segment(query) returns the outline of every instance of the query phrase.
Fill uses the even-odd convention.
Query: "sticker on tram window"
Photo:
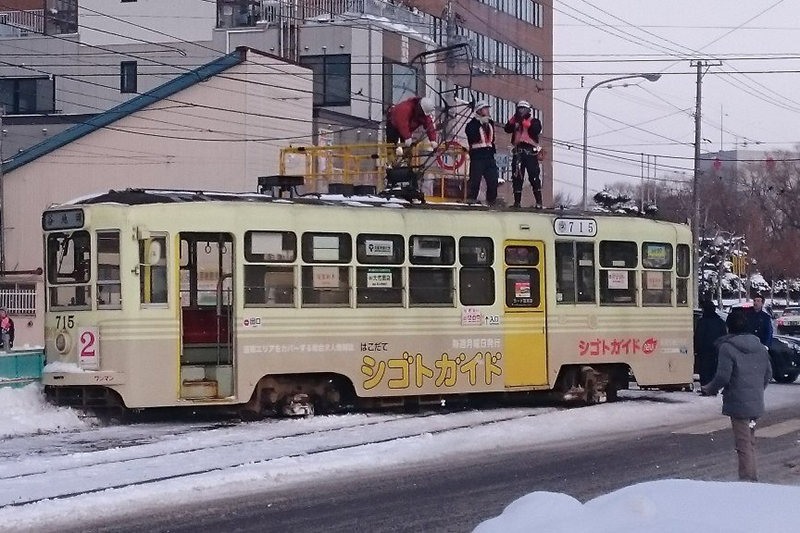
[[[463,307],[461,315],[461,326],[479,326],[483,324],[483,315],[480,309],[473,307]]]
[[[515,284],[515,298],[531,298],[531,291],[530,282],[517,281]]]
[[[86,327],[78,329],[78,346],[80,367],[85,370],[100,370],[99,336],[97,327]]]
[[[595,237],[597,233],[597,222],[593,219],[571,218],[556,218],[554,224],[555,234],[559,236],[570,236]]]
[[[85,222],[83,209],[73,209],[71,210],[64,210],[45,212],[42,218],[42,227],[44,231],[74,229],[78,229],[83,227]]]

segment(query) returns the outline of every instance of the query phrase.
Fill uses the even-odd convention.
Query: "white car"
[[[790,335],[800,332],[800,307],[787,307],[784,311],[782,316],[777,321],[777,333]]]

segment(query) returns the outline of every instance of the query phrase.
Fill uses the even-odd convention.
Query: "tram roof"
[[[231,192],[154,189],[111,190],[75,199],[55,208],[79,205],[111,204],[127,206],[170,204],[184,204],[208,202],[311,205],[326,206],[341,206],[357,208],[395,208],[442,211],[485,211],[523,212],[555,216],[592,216],[642,218],[630,214],[601,211],[586,211],[571,209],[552,209],[536,210],[532,208],[515,209],[510,207],[502,207],[450,202],[431,202],[424,204],[413,204],[398,198],[387,198],[372,195],[368,196],[358,195],[347,196],[339,194],[312,193],[291,197],[278,197],[252,192],[235,193]]]

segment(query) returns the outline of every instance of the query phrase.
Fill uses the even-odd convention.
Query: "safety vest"
[[[517,146],[520,144],[527,144],[533,146],[537,146],[538,142],[529,135],[529,129],[532,123],[532,119],[529,117],[522,120],[521,124],[519,123],[515,124],[515,130],[512,139],[512,145]]]
[[[480,136],[480,141],[471,144],[470,149],[492,148],[494,140],[494,128],[490,122],[485,124],[481,124],[479,128]]]

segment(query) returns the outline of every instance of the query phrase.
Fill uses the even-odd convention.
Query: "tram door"
[[[202,399],[227,398],[234,395],[234,333],[235,329],[233,291],[233,259],[234,255],[232,234],[226,233],[191,233],[185,232],[180,234],[180,268],[181,344],[180,363],[181,375],[181,397],[185,399]]]
[[[504,246],[504,284],[505,288],[504,325],[505,337],[503,358],[505,362],[504,371],[506,388],[522,387],[547,384],[546,316],[544,284],[545,265],[544,244],[540,241],[505,241]]]

